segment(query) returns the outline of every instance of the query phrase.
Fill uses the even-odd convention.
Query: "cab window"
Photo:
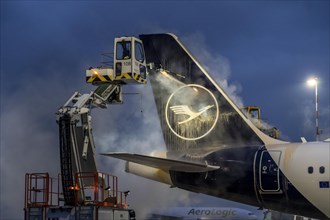
[[[258,110],[252,109],[251,109],[249,113],[250,113],[251,118],[256,119],[258,119]]]
[[[140,62],[144,62],[144,58],[143,47],[141,43],[139,42],[135,42],[135,56],[136,60]]]
[[[119,60],[123,60],[130,59],[131,57],[131,42],[129,41],[120,41],[122,42],[117,42],[116,49],[116,59]]]

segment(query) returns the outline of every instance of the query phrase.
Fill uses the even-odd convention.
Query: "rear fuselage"
[[[294,214],[319,218],[326,218],[326,215],[322,212],[299,192],[289,179],[287,178],[278,166],[284,157],[280,150],[272,150],[268,151],[265,147],[253,146],[248,147],[239,147],[223,148],[213,152],[206,156],[205,159],[209,165],[215,165],[221,167],[218,170],[200,173],[174,172],[170,172],[172,181],[174,185],[180,188],[195,192],[202,193],[238,202]],[[317,180],[312,178],[311,174],[308,173],[308,168],[300,167],[306,172],[306,176],[311,175],[304,181],[312,181],[319,186],[319,190],[323,191],[328,198],[325,202],[329,204],[329,188],[326,188],[326,182],[323,187],[318,185],[324,180],[328,178],[324,172],[324,179]],[[329,165],[324,164],[325,168],[329,174]],[[187,154],[183,157],[187,158]]]

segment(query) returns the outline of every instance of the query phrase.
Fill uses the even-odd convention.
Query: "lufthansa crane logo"
[[[177,106],[173,106],[169,108],[176,114],[180,114],[187,115],[190,117],[182,121],[178,122],[179,125],[182,124],[186,123],[196,118],[206,111],[210,108],[211,108],[215,105],[209,105],[200,109],[198,112],[194,112],[186,105],[181,105]]]
[[[215,126],[218,119],[219,114],[219,110],[217,101],[215,97],[209,90],[202,86],[197,84],[190,84],[181,87],[174,91],[169,98],[166,105],[166,121],[171,131],[177,136],[185,140],[197,140],[204,137],[210,133]]]

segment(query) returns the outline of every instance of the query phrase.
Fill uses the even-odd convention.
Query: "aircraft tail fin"
[[[166,145],[169,152],[174,151],[185,151],[191,149],[199,149],[216,147],[221,146],[235,146],[263,144],[268,145],[283,143],[282,141],[272,138],[265,134],[257,128],[231,99],[221,87],[183,45],[175,35],[171,34],[150,34],[148,35],[139,35],[143,42],[146,53],[147,62],[152,64],[149,70],[149,76]]]

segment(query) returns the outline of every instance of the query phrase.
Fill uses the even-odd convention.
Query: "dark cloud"
[[[1,1],[1,131],[1,198],[0,219],[21,219],[23,215],[24,177],[25,172],[41,172],[48,171],[55,176],[59,171],[59,158],[57,126],[55,122],[55,112],[71,95],[74,91],[88,92],[94,88],[85,84],[85,69],[91,66],[97,66],[101,60],[100,53],[112,51],[113,38],[118,36],[157,32],[174,32],[194,49],[201,61],[227,89],[232,96],[247,105],[261,105],[263,117],[270,123],[276,125],[288,139],[296,140],[305,135],[309,141],[314,139],[314,96],[313,89],[306,88],[304,83],[306,78],[314,72],[320,79],[320,128],[324,130],[324,137],[329,135],[329,80],[329,1],[276,1],[272,2],[252,1],[217,2],[213,1],[203,2],[195,1],[191,2],[111,1],[90,2],[86,1],[52,2],[28,1]],[[93,114],[94,134],[98,153],[110,151],[149,152],[156,150],[165,150],[150,87],[132,86],[125,88],[125,92],[137,92],[141,95],[126,95],[124,106],[113,106],[106,110],[94,109]],[[123,173],[123,164],[114,159],[97,156],[100,169],[106,172],[112,172],[119,176],[123,188],[132,190],[131,205],[143,215],[148,211],[140,200],[151,191],[159,193],[158,202],[163,206],[175,202],[181,205],[211,201],[206,204],[234,206],[238,204],[186,192]],[[144,201],[151,207],[155,207],[154,198],[149,198]]]

